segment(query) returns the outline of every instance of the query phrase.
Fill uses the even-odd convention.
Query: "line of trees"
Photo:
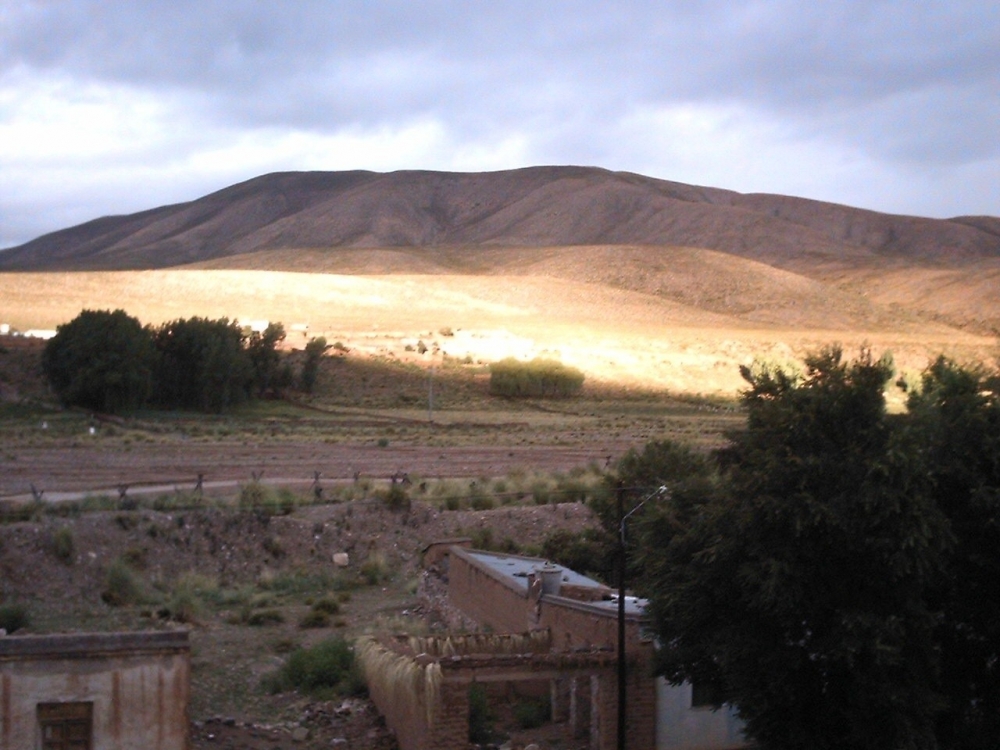
[[[848,363],[838,348],[809,356],[803,376],[775,368],[744,369],[747,424],[724,448],[708,456],[674,443],[653,443],[624,457],[618,479],[632,490],[631,506],[665,484],[669,496],[648,501],[629,528],[632,579],[649,599],[653,627],[660,641],[658,670],[671,681],[713,686],[720,700],[734,705],[760,747],[787,750],[985,749],[995,747],[1000,733],[1000,375],[939,358],[923,375],[903,414],[888,414],[882,392],[892,377],[892,364],[865,353]]]
[[[61,402],[107,413],[124,413],[147,406],[220,412],[271,392],[276,393],[292,384],[292,370],[281,358],[278,347],[286,335],[281,323],[272,323],[262,332],[245,333],[235,321],[194,317],[172,321],[156,328],[145,326],[122,310],[105,311],[84,310],[74,320],[58,327],[56,335],[46,343],[42,360],[43,370]]]

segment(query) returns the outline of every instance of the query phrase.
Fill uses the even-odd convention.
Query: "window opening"
[[[41,730],[42,750],[92,750],[92,702],[87,702],[43,703],[37,705],[37,715]]]

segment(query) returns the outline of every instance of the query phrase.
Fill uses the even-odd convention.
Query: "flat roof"
[[[466,549],[464,553],[473,558],[479,563],[509,580],[517,589],[527,593],[528,587],[528,576],[543,567],[554,567],[560,569],[562,583],[575,586],[599,589],[609,589],[611,598],[597,601],[577,602],[582,606],[592,607],[602,611],[617,612],[618,597],[616,592],[600,582],[546,559]],[[625,613],[639,615],[644,611],[647,603],[645,599],[626,595]]]
[[[583,587],[602,588],[608,588],[603,584],[563,566],[557,565],[546,559],[485,552],[477,550],[463,550],[467,554],[486,567],[508,578],[515,584],[526,592],[528,588],[528,576],[543,567],[552,567],[560,569],[562,573],[562,583]]]

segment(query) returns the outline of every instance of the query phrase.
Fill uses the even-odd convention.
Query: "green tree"
[[[169,408],[190,408],[208,412],[220,412],[244,402],[252,396],[255,379],[253,364],[244,346],[244,337],[238,325],[226,319],[212,320],[195,317],[166,323],[156,331],[154,340],[159,356],[156,380],[157,386],[155,397],[158,405]]]
[[[955,552],[948,558],[941,584],[931,594],[931,604],[938,614],[935,640],[941,655],[940,693],[947,697],[947,705],[939,718],[937,734],[943,748],[994,748],[1000,735],[1000,377],[981,368],[963,367],[941,357],[924,373],[920,389],[909,396],[905,450],[920,455],[935,504],[947,518]]]
[[[150,332],[136,319],[119,309],[113,312],[85,310],[70,322],[59,326],[56,334],[45,346],[42,363],[44,373],[63,403],[109,413],[122,413],[142,407],[150,393],[155,356]]]
[[[317,380],[321,360],[323,356],[331,347],[324,337],[317,337],[310,340],[305,346],[305,357],[300,376],[301,389],[308,393],[312,393]]]
[[[269,323],[263,332],[252,332],[246,340],[246,349],[253,371],[253,378],[257,396],[262,396],[268,392],[279,393],[282,388],[288,385],[288,378],[283,373],[281,366],[281,356],[278,346],[285,339],[286,335],[283,325],[279,323]]]
[[[764,747],[782,749],[936,748],[935,725],[941,698],[937,690],[936,616],[927,594],[942,585],[941,574],[950,539],[947,521],[932,501],[918,456],[900,448],[884,405],[883,388],[891,374],[891,365],[864,352],[856,362],[846,362],[837,348],[808,357],[802,378],[777,369],[745,370],[747,425],[717,457],[725,478],[721,491],[691,495],[684,504],[673,499],[643,519],[640,555],[655,628],[660,638],[659,669],[669,680],[715,684],[722,699],[735,705],[753,737]]]

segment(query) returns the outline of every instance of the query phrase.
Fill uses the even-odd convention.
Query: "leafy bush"
[[[258,481],[252,481],[240,486],[238,505],[241,510],[250,511],[262,516],[282,516],[291,514],[299,503],[299,499],[293,492],[284,488],[276,490]]]
[[[324,597],[313,603],[312,608],[314,611],[323,612],[331,615],[340,613],[340,603],[335,599]]]
[[[364,684],[355,666],[353,649],[345,639],[339,636],[322,641],[311,648],[300,648],[293,651],[282,669],[265,680],[264,688],[273,693],[293,689],[298,689],[318,697],[335,694],[354,695],[364,692]]]
[[[71,528],[67,526],[63,526],[55,531],[53,538],[53,552],[57,559],[70,566],[74,561],[75,557],[75,547],[73,534]]]
[[[590,528],[578,533],[567,530],[559,530],[551,534],[544,540],[540,555],[572,570],[593,575],[604,581],[610,580],[617,552],[617,538],[603,529]]]
[[[304,629],[309,628],[320,628],[327,627],[330,622],[330,617],[328,613],[314,608],[309,611],[299,622],[299,627]]]
[[[484,744],[490,742],[495,735],[494,724],[496,718],[486,691],[481,685],[473,683],[469,691],[469,741],[478,744]]]
[[[363,563],[359,571],[362,578],[367,585],[377,585],[381,583],[389,577],[389,572],[388,565],[385,559],[381,554],[376,553],[369,556],[367,560]]]
[[[474,510],[492,510],[495,506],[495,501],[492,496],[484,494],[473,495],[470,501],[470,507]]]
[[[105,580],[105,588],[101,595],[102,600],[110,606],[122,606],[142,603],[147,600],[144,584],[142,580],[124,560],[120,558],[112,563],[107,572]]]
[[[0,629],[4,629],[8,633],[13,633],[29,625],[30,619],[28,611],[24,605],[17,603],[0,604]]]
[[[392,483],[390,487],[379,495],[383,503],[390,509],[394,511],[408,511],[412,505],[407,491],[401,483]]]
[[[513,398],[535,397],[550,398],[569,397],[579,392],[585,379],[583,373],[558,361],[538,358],[525,363],[510,357],[490,365],[490,392],[495,395]]]
[[[189,572],[179,577],[174,586],[167,603],[166,610],[170,618],[178,622],[187,623],[197,622],[203,611],[206,599],[221,602],[223,595],[215,580],[193,572]]]

